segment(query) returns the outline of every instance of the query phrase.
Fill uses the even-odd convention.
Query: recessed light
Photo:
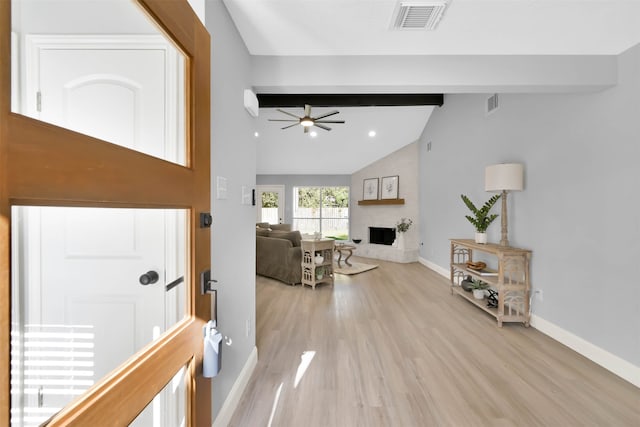
[[[255,138],[259,137],[259,132],[255,131],[257,132],[254,132],[254,137],[257,137]]]
[[[315,131],[311,131],[310,134],[311,137],[314,138],[317,136],[317,132]]]
[[[373,130],[372,130],[368,132],[368,136],[370,137],[374,137],[376,136],[376,132]]]

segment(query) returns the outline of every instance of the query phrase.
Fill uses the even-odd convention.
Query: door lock
[[[217,282],[217,280],[211,278],[211,270],[204,270],[200,275],[200,286],[202,295],[215,293],[217,291],[213,287]]]

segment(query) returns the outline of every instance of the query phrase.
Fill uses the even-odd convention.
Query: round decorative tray
[[[472,270],[482,270],[487,267],[486,263],[480,261],[476,262],[467,261],[466,264],[467,268],[471,269]]]

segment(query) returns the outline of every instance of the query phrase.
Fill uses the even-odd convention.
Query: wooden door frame
[[[190,255],[187,318],[133,356],[120,367],[55,416],[49,425],[125,425],[131,422],[183,365],[189,364],[192,379],[188,385],[189,399],[186,416],[188,425],[211,425],[211,381],[202,377],[202,327],[211,314],[211,297],[199,295],[198,274],[210,266],[210,229],[198,229],[198,214],[210,211],[210,36],[186,0],[137,0],[144,10],[176,44],[186,57],[186,100],[187,168],[11,112],[11,25],[10,0],[0,1],[0,94],[0,341],[2,345],[0,352],[0,425],[10,425],[11,241],[11,205],[183,208],[190,209]]]

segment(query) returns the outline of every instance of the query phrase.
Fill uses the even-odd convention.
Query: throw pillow
[[[297,247],[301,246],[301,235],[299,231],[289,231],[291,232],[284,231],[274,230],[270,233],[270,237],[285,239],[290,240],[293,246]]]
[[[256,228],[256,236],[269,237],[271,233],[271,230],[267,228]]]

